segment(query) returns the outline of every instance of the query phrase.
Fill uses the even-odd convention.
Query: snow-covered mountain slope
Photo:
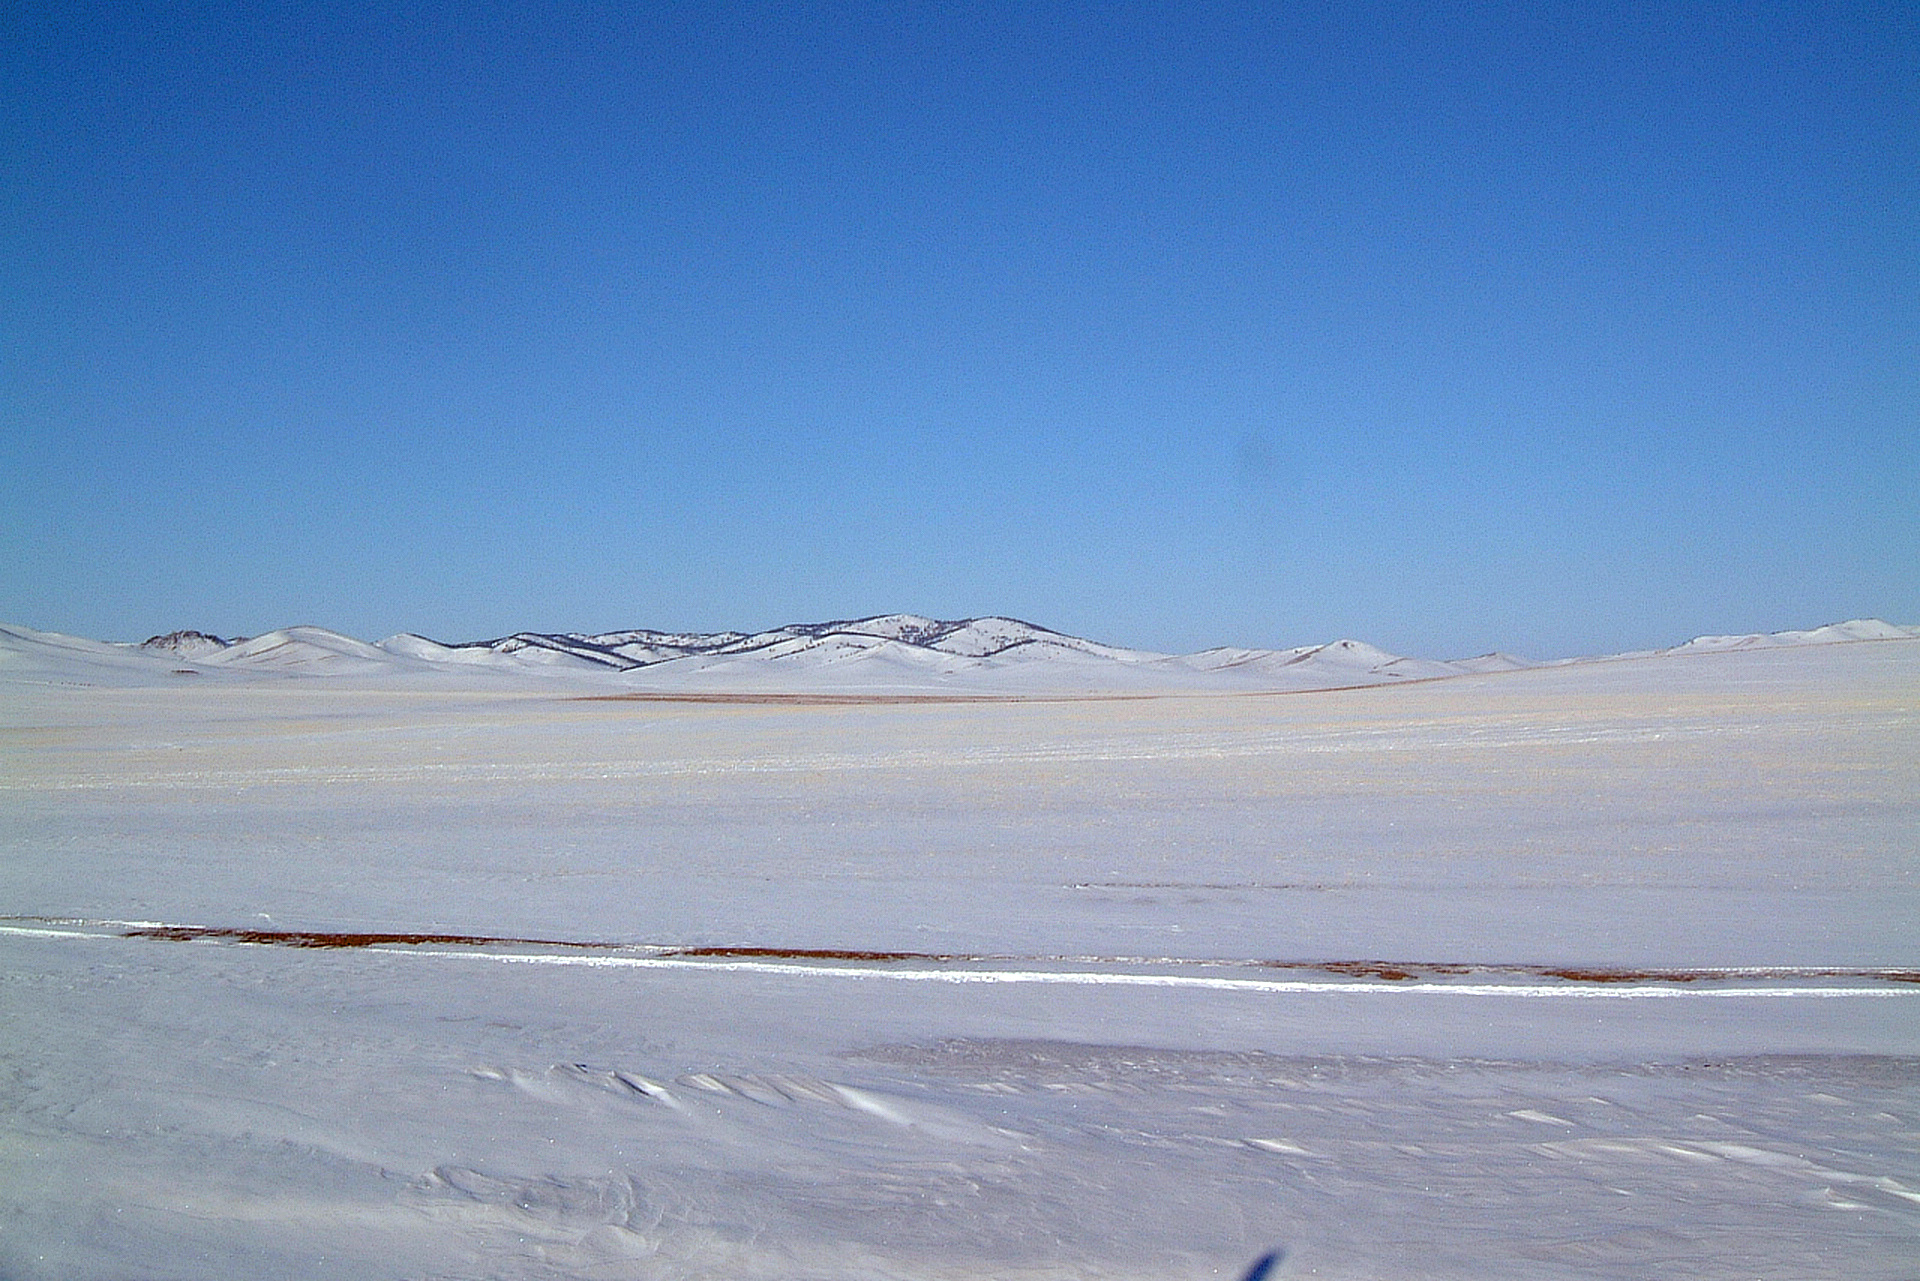
[[[156,652],[170,652],[188,660],[207,658],[221,653],[246,638],[225,639],[195,630],[181,630],[153,637],[142,644],[141,649]]]
[[[104,642],[14,626],[0,625],[0,681],[29,684],[60,685],[136,686],[166,680],[174,671],[196,675],[199,671],[169,646],[147,647]]]
[[[789,625],[761,632],[673,633],[639,629],[593,634],[522,632],[489,641],[447,644],[405,633],[371,644],[324,628],[302,625],[235,640],[196,631],[175,631],[135,645],[102,642],[0,626],[0,680],[89,684],[166,683],[187,675],[239,680],[278,677],[352,677],[386,684],[459,679],[494,684],[570,685],[616,692],[872,692],[998,695],[1199,691],[1292,691],[1393,684],[1516,670],[1539,665],[1501,652],[1455,661],[1402,657],[1353,639],[1287,649],[1216,648],[1184,656],[1113,647],[1004,616],[949,621],[897,613],[860,619]],[[1920,628],[1855,619],[1810,630],[1739,636],[1705,636],[1656,653],[1674,655],[1854,642],[1915,640]]]
[[[1235,649],[1216,649],[1172,660],[1179,665],[1245,681],[1288,686],[1304,683],[1315,684],[1332,677],[1343,678],[1342,683],[1363,684],[1384,683],[1458,675],[1473,669],[1453,663],[1397,656],[1361,641],[1345,639],[1326,644],[1278,651]]]
[[[198,661],[215,666],[237,668],[259,668],[282,672],[325,674],[372,674],[389,670],[397,656],[385,650],[331,630],[313,626],[298,626],[274,631],[232,644],[220,651],[202,656]]]
[[[562,655],[621,671],[694,658],[749,656],[783,660],[815,652],[826,662],[839,662],[851,651],[883,655],[880,642],[962,658],[1010,657],[1021,661],[1073,652],[1124,662],[1150,661],[1164,656],[1103,645],[1009,618],[995,617],[949,621],[897,613],[863,619],[789,625],[757,633],[678,634],[636,629],[602,634],[521,632],[501,639],[445,648],[464,651],[485,648],[498,653],[527,656],[528,661],[548,661],[542,654]]]
[[[1896,626],[1877,619],[1845,621],[1805,631],[1785,631],[1769,634],[1754,634],[1698,637],[1666,652],[1693,652],[1852,642],[1874,640],[1909,639],[1920,634],[1920,628]]]

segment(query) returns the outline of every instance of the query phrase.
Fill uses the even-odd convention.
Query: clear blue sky
[[[727,629],[900,610],[950,617],[1001,612],[1116,643],[1172,650],[1358,638],[1417,655],[1591,653],[1871,614],[1920,623],[1920,20],[1913,4],[219,4],[15,0],[0,9],[0,621],[122,640],[183,626],[236,634],[313,621],[372,639],[402,629],[458,641],[518,630]]]

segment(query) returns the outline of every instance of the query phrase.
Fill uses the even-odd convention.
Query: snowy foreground
[[[1677,652],[1334,691],[995,701],[604,699],[561,682],[366,669],[267,676],[6,629],[0,660],[0,1278],[1229,1279],[1278,1246],[1277,1278],[1915,1278],[1920,1260],[1920,640],[1699,644]]]

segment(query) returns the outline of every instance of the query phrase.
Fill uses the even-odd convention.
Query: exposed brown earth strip
[[[1225,690],[1196,687],[1175,687],[1143,691],[1011,693],[891,693],[634,691],[615,694],[575,695],[566,700],[581,702],[638,702],[672,704],[791,706],[931,705],[952,704],[1037,704],[1257,697],[1261,698],[1372,691],[1456,679],[1454,674],[1348,685],[1296,688]]]
[[[1156,697],[1149,694],[1023,695],[961,694],[676,692],[630,692],[621,694],[579,696],[572,701],[740,705],[829,706],[946,704],[996,704],[1079,701],[1111,701]]]
[[[535,947],[569,951],[637,952],[663,958],[828,961],[874,964],[1114,966],[1249,968],[1375,979],[1390,983],[1496,975],[1584,984],[1662,983],[1694,984],[1762,980],[1776,981],[1843,980],[1920,984],[1920,968],[1784,967],[1578,967],[1518,964],[1393,962],[1374,960],[1274,960],[1214,958],[1012,955],[733,945],[678,946],[442,933],[290,931],[174,925],[143,925],[118,931],[120,937],[175,942],[209,941],[306,949],[360,949],[384,946]],[[7,916],[0,919],[53,924],[111,926],[116,922],[85,922],[38,916]]]
[[[1311,968],[1348,977],[1369,977],[1392,981],[1404,981],[1435,974],[1457,975],[1475,973],[1474,967],[1449,965],[1417,967],[1382,962],[1364,961],[1317,963],[1291,962],[1265,962],[1266,967],[1284,969]]]
[[[1185,881],[1108,881],[1104,882],[1074,882],[1065,887],[1074,890],[1172,890],[1233,892],[1240,891],[1325,891],[1354,888],[1349,884],[1310,882],[1207,882]]]
[[[176,941],[215,940],[260,945],[300,948],[364,948],[385,945],[443,945],[480,947],[503,945],[538,946],[574,949],[605,949],[616,945],[526,938],[440,934],[276,931],[209,927],[163,926],[124,931],[123,937]]]
[[[787,959],[806,960],[836,960],[874,962],[898,962],[903,961],[945,963],[1018,960],[1026,958],[961,954],[946,954],[825,949],[799,949],[743,946],[702,946],[670,949],[664,955],[682,957]]]
[[[1920,969],[1761,967],[1733,967],[1706,969],[1565,967],[1524,965],[1391,963],[1371,961],[1316,962],[1292,961],[1259,962],[1263,968],[1319,971],[1353,977],[1371,977],[1394,982],[1442,977],[1501,975],[1556,979],[1582,984],[1723,982],[1760,979],[1771,980],[1852,979],[1920,984]]]

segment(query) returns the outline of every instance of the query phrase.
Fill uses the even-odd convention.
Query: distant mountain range
[[[522,632],[493,640],[448,644],[405,633],[371,644],[317,626],[292,627],[249,638],[225,638],[198,631],[176,631],[135,644],[100,642],[0,625],[0,677],[40,682],[129,684],[180,677],[359,677],[401,681],[466,676],[493,682],[510,678],[642,692],[903,692],[1017,694],[1199,690],[1312,690],[1402,683],[1544,665],[1501,653],[1448,661],[1401,657],[1353,639],[1281,650],[1222,648],[1179,656],[1113,647],[1003,616],[947,621],[898,613],[861,619],[790,625],[758,633],[671,633],[640,629],[595,634]],[[1660,653],[1673,654],[1920,637],[1920,629],[1857,619],[1808,631],[1701,637]]]

